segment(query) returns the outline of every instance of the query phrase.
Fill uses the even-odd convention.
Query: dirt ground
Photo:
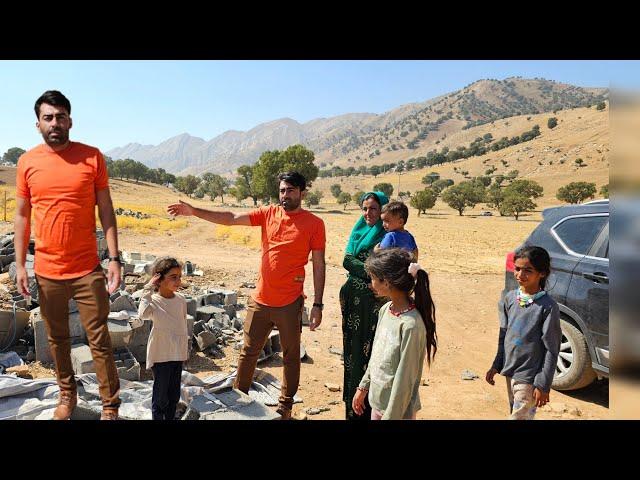
[[[503,419],[508,411],[506,386],[500,377],[493,387],[482,380],[493,359],[498,334],[497,301],[504,284],[504,274],[466,274],[462,268],[459,273],[435,270],[431,272],[432,293],[437,309],[439,349],[430,372],[425,365],[423,377],[427,385],[420,388],[423,408],[418,414],[418,419]],[[330,347],[342,351],[342,336],[338,292],[345,279],[344,268],[330,261],[327,266],[323,321],[315,333],[304,327],[302,341],[308,354],[302,365],[299,393],[304,402],[294,406],[294,415],[304,417],[304,410],[311,407],[328,407],[327,411],[306,418],[311,419],[344,419],[342,392],[331,392],[325,384],[343,385],[343,369],[340,356],[329,352]],[[239,287],[245,282],[256,282],[260,250],[237,246],[215,239],[212,226],[199,221],[191,228],[170,236],[156,236],[152,239],[122,232],[120,242],[123,249],[161,255],[170,252],[177,257],[195,262],[213,282],[249,295],[252,289]],[[578,392],[551,392],[551,403],[539,412],[538,419],[603,419],[609,416],[608,381],[602,380]],[[186,367],[202,378],[215,373],[233,371],[239,353],[232,347],[226,347],[226,358],[212,360],[200,353],[194,355]],[[280,354],[258,365],[281,379],[282,361]],[[310,298],[314,295],[309,263],[304,293]],[[468,368],[481,378],[470,381],[461,379],[461,373]]]

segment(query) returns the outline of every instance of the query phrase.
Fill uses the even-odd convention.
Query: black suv
[[[522,245],[535,245],[545,248],[550,254],[552,271],[546,286],[547,291],[559,304],[561,317],[562,341],[552,388],[559,390],[573,390],[587,386],[597,378],[609,377],[609,200],[598,200],[583,204],[550,208],[543,210],[543,220]],[[514,252],[507,254],[504,294],[519,287],[514,276]]]

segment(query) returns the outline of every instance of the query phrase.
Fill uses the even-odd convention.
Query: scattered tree
[[[340,184],[334,184],[330,186],[330,191],[333,196],[334,196],[337,200],[342,192],[342,189]]]
[[[552,129],[557,126],[558,122],[556,117],[550,117],[547,122],[547,125],[549,129]]]
[[[253,168],[253,186],[255,194],[260,198],[269,199],[278,199],[279,195],[279,185],[277,177],[281,173],[288,171],[296,171],[303,175],[307,181],[307,188],[311,187],[312,183],[318,176],[319,171],[317,166],[314,163],[314,152],[301,145],[293,145],[282,151],[275,150],[263,152]]]
[[[454,181],[450,179],[441,179],[432,183],[430,187],[436,194],[440,194],[442,191],[451,186],[454,185]]]
[[[337,200],[338,204],[343,204],[345,210],[348,203],[352,202],[352,198],[350,194],[346,192],[340,192],[339,197],[338,195]]]
[[[466,207],[473,207],[484,200],[484,190],[480,185],[467,181],[466,181],[449,188],[442,194],[443,201],[452,208],[458,211],[461,217]]]
[[[383,182],[385,183],[380,183],[373,186],[373,190],[378,191],[382,191],[389,199],[393,193],[394,189],[393,185],[389,183]]]
[[[18,147],[12,147],[7,150],[4,154],[2,158],[3,162],[8,162],[13,164],[17,164],[18,160],[26,151]]]
[[[366,192],[361,191],[357,191],[352,194],[352,200],[355,204],[360,205],[360,200],[364,194]]]
[[[557,199],[571,204],[577,204],[589,198],[594,198],[596,191],[596,184],[591,182],[572,182],[558,189],[556,196]]]
[[[499,184],[494,183],[487,189],[486,194],[486,198],[485,198],[487,205],[491,208],[497,208],[500,212],[500,207],[504,198],[504,192],[502,188],[500,188]]]
[[[414,194],[411,198],[410,205],[418,210],[418,217],[422,213],[426,214],[426,210],[432,208],[436,204],[437,194],[431,189],[425,189]]]
[[[430,185],[434,182],[440,179],[440,174],[436,172],[431,172],[423,177],[421,181],[423,184]]]
[[[322,192],[320,191],[310,191],[306,193],[305,200],[304,200],[307,207],[315,206],[319,205],[320,201],[323,196]]]
[[[602,186],[599,193],[605,198],[609,199],[609,184],[607,184]]]

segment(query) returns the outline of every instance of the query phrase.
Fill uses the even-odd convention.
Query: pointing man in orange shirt
[[[284,373],[278,411],[283,419],[290,419],[294,396],[298,388],[300,372],[300,341],[302,325],[302,311],[304,303],[303,290],[305,275],[304,267],[308,262],[310,251],[312,256],[315,300],[310,315],[310,331],[314,330],[322,321],[323,296],[325,280],[325,228],[323,220],[300,206],[306,192],[306,180],[299,172],[287,172],[279,175],[279,205],[264,206],[247,213],[216,212],[194,207],[185,202],[169,205],[168,212],[172,215],[193,215],[216,224],[231,225],[262,226],[262,255],[261,266],[256,290],[247,304],[247,313],[244,325],[244,345],[239,358],[235,387],[247,394],[251,385],[258,357],[274,325],[278,328],[283,349],[283,359]]]

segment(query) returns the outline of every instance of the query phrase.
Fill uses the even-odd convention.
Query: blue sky
[[[419,102],[456,90],[482,78],[504,79],[511,76],[540,77],[587,87],[608,87],[612,84],[634,88],[640,88],[640,61],[478,61],[391,61],[0,61],[0,102],[3,114],[0,118],[0,155],[13,146],[29,149],[42,141],[35,127],[34,101],[47,89],[59,89],[71,100],[74,123],[71,139],[96,146],[104,151],[133,142],[157,144],[171,137],[185,132],[208,140],[228,130],[248,130],[261,123],[288,116],[302,123],[317,118],[357,112],[382,113],[406,103]]]

